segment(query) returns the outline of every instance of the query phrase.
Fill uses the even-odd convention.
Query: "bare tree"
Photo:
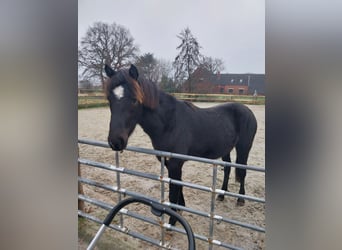
[[[88,78],[95,78],[101,80],[102,87],[104,83],[104,77],[103,70],[105,63],[111,64],[112,68],[117,69],[129,65],[129,62],[135,58],[139,48],[134,44],[134,40],[129,31],[129,30],[122,26],[115,23],[111,24],[100,22],[96,22],[93,26],[89,27],[85,35],[81,40],[78,52],[78,60],[79,66],[82,72],[82,75]]]
[[[135,65],[139,68],[140,75],[141,74],[147,79],[153,82],[157,82],[159,80],[160,76],[160,74],[158,66],[158,62],[157,60],[152,53],[145,53],[137,58]]]
[[[164,59],[159,59],[157,60],[158,62],[160,74],[162,76],[164,76],[168,78],[173,78],[174,75],[173,72],[172,62],[168,60]]]
[[[138,57],[135,63],[136,65],[139,69],[140,74],[144,76],[147,79],[157,84],[161,87],[161,82],[165,82],[166,78],[168,82],[172,81],[173,83],[173,73],[172,62],[164,59],[158,59],[151,53],[146,53]]]
[[[175,81],[180,82],[186,80],[188,87],[188,91],[192,93],[192,81],[191,76],[196,68],[200,63],[200,58],[202,57],[199,51],[201,47],[200,46],[196,38],[192,34],[189,28],[185,28],[177,37],[181,40],[181,44],[176,48],[180,50],[173,63],[175,70]]]
[[[159,72],[161,77],[159,83],[160,88],[167,92],[174,92],[178,89],[176,89],[176,85],[173,79],[174,75],[173,71],[172,62],[164,59],[160,59],[158,60],[158,64]]]
[[[215,74],[224,70],[225,69],[223,60],[216,58],[208,57],[204,56],[201,60],[201,66],[203,67],[213,74]]]

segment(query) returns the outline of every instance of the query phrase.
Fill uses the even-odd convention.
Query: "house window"
[[[242,81],[244,80],[240,79],[240,83],[242,83]]]
[[[233,88],[229,88],[228,91],[229,94],[231,94],[235,91],[234,90]]]
[[[222,87],[220,87],[220,93],[223,93],[224,92],[224,88]]]
[[[241,89],[240,87],[239,91],[239,95],[245,94],[244,93],[244,89]]]
[[[232,78],[230,82],[233,83],[234,82],[234,78],[233,80]]]

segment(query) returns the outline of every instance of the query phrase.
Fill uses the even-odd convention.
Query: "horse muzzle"
[[[109,146],[113,149],[111,150],[117,151],[121,151],[125,149],[127,145],[127,138],[126,140],[122,137],[120,136],[116,138],[110,138],[109,136],[108,141]]]

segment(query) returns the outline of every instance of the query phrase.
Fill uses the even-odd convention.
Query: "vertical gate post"
[[[164,179],[165,161],[165,157],[162,156],[161,159],[161,170],[160,174],[161,188],[161,194],[160,203],[163,204],[165,200],[165,193],[164,195],[165,189],[165,184],[163,180]],[[161,230],[161,244],[164,245],[165,243],[165,229],[162,225]],[[162,214],[161,219],[161,223],[163,226],[165,222],[165,218],[164,214]]]
[[[117,183],[117,187],[119,191],[121,189],[120,178],[120,173],[118,172],[116,172]],[[117,150],[115,153],[115,161],[116,167],[119,167],[119,153]],[[123,228],[123,216],[120,212],[119,216],[120,218],[120,227]],[[122,199],[122,197],[121,192],[118,192],[118,201],[119,203]]]
[[[84,212],[85,210],[84,205],[84,201],[79,199],[78,200],[78,210],[80,210]],[[82,184],[79,181],[78,184],[78,194],[80,194],[84,195],[83,188]],[[80,164],[78,161],[78,177],[81,177],[81,173]],[[78,159],[79,157],[79,146],[78,148]]]
[[[213,173],[211,196],[210,216],[209,235],[209,250],[212,250],[213,246],[213,242],[214,226],[214,221],[215,203],[215,196],[216,196],[215,192],[216,188],[217,172],[217,165],[215,164],[213,164]]]

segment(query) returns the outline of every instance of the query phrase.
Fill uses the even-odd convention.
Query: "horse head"
[[[122,151],[127,145],[128,137],[130,136],[139,120],[142,113],[143,93],[140,85],[138,82],[138,69],[133,65],[127,70],[121,70],[115,71],[109,66],[105,64],[105,70],[106,74],[109,78],[106,85],[106,95],[109,103],[111,114],[110,125],[109,129],[108,142],[111,148],[116,151]]]

